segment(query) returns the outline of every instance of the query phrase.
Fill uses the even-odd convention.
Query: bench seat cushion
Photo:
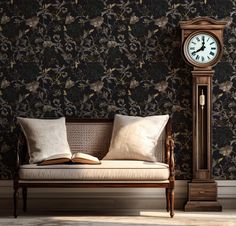
[[[101,164],[97,165],[81,164],[65,164],[51,165],[39,166],[35,164],[25,164],[20,167],[19,174],[20,180],[47,180],[51,181],[56,180],[93,181],[158,181],[163,181],[168,180],[169,176],[169,169],[168,165],[163,163],[157,162],[134,161],[124,160],[102,160]]]

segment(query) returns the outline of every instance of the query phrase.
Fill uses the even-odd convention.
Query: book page
[[[96,157],[91,155],[79,152],[72,155],[72,162],[80,163],[91,164],[100,164],[100,160]]]
[[[53,155],[47,158],[40,163],[38,164],[40,165],[44,165],[57,164],[69,162],[71,161],[71,155],[67,153],[63,154],[61,154]]]
[[[57,159],[45,160],[38,164],[41,165],[47,165],[60,164],[64,163],[71,162],[71,159],[69,158],[59,158]]]
[[[65,154],[59,154],[53,155],[45,159],[44,161],[56,159],[65,158],[71,159],[72,155],[67,153],[63,153]]]

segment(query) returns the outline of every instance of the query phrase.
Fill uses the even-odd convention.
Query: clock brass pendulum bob
[[[214,73],[212,67],[218,63],[222,55],[223,45],[223,30],[226,24],[224,21],[219,21],[206,17],[200,17],[189,21],[181,21],[180,24],[182,35],[182,52],[184,60],[190,65],[193,66],[192,76],[193,82],[193,107],[192,105],[193,113],[193,144],[192,148],[193,174],[191,182],[188,185],[188,200],[185,206],[185,211],[220,211],[223,209],[217,200],[217,185],[215,181],[212,177],[212,80]]]

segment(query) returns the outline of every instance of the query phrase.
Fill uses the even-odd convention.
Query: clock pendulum
[[[218,21],[208,17],[200,17],[189,21],[181,21],[180,24],[182,35],[182,54],[184,59],[189,65],[193,66],[192,77],[193,99],[192,113],[193,121],[192,132],[193,136],[192,155],[193,173],[191,182],[188,185],[188,200],[185,206],[185,211],[220,211],[223,209],[217,199],[217,185],[212,176],[212,80],[214,73],[212,67],[216,65],[222,56],[223,48],[223,30],[226,24],[226,21]]]

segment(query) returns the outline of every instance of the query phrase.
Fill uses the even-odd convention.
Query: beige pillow
[[[114,121],[112,137],[109,150],[107,154],[104,159],[120,160],[118,159],[129,160],[157,161],[155,153],[157,148],[157,143],[158,139],[166,125],[168,121],[169,117],[168,115],[163,115],[143,117],[128,116],[116,114]]]
[[[18,122],[19,122],[24,133],[26,137],[30,159],[30,163],[36,163],[40,162],[49,157],[53,155],[60,154],[67,154],[65,153],[71,154],[71,153],[67,139],[66,127],[65,123],[65,119],[64,117],[57,119],[37,119],[17,117]]]

